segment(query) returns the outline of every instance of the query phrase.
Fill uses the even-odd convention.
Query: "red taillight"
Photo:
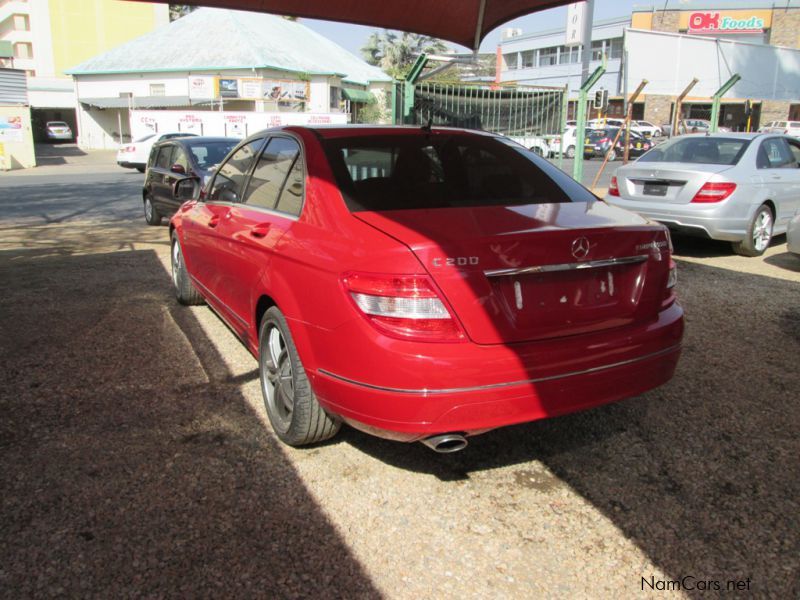
[[[598,139],[598,143],[606,143],[610,141],[609,138],[603,138],[599,140]]]
[[[608,189],[608,196],[614,196],[619,197],[620,195],[618,184],[616,176],[612,176]]]
[[[450,342],[465,341],[466,337],[439,295],[428,277],[421,275],[404,275],[349,273],[343,277],[342,282],[358,309],[376,329],[389,336],[403,339],[423,341]]]
[[[693,198],[691,202],[700,203],[710,203],[719,202],[729,197],[736,190],[736,184],[731,182],[708,182],[702,186]]]

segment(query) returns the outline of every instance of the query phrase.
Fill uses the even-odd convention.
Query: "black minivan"
[[[194,136],[183,138],[174,138],[162,141],[154,145],[149,156],[143,188],[143,199],[145,219],[149,225],[159,225],[163,218],[170,218],[186,199],[180,197],[177,185],[181,180],[194,179],[199,189],[211,175],[214,169],[240,140],[236,138]]]

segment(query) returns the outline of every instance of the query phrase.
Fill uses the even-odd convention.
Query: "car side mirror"
[[[176,163],[171,166],[170,170],[171,172],[179,174],[186,174],[186,171],[184,166]]]
[[[220,196],[220,200],[224,202],[230,203],[234,203],[238,202],[238,196],[235,190],[227,188],[222,190]]]
[[[198,196],[199,188],[198,179],[194,177],[187,177],[177,180],[173,186],[173,197],[178,200],[184,201],[194,199]]]

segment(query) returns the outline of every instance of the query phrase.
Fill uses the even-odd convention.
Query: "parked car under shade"
[[[149,155],[154,144],[160,141],[181,137],[193,137],[197,135],[192,133],[170,132],[158,134],[158,133],[149,134],[139,138],[132,143],[121,145],[118,151],[116,160],[118,165],[124,168],[128,168],[135,169],[142,173],[145,171]]]
[[[611,182],[607,199],[610,204],[636,211],[649,218],[665,224],[675,232],[731,242],[735,252],[745,256],[757,256],[764,253],[774,235],[786,232],[790,220],[800,209],[800,141],[787,136],[766,134],[724,133],[715,135],[699,134],[675,138],[651,150],[634,163],[619,168]]]
[[[159,142],[153,146],[149,158],[142,192],[145,220],[149,225],[159,225],[163,218],[170,218],[183,202],[194,195],[193,190],[205,184],[216,167],[240,140],[238,138],[194,136],[190,137],[174,138]],[[178,189],[177,183],[184,181],[185,185]]]
[[[49,141],[71,141],[73,138],[73,133],[70,126],[65,121],[49,121],[46,123],[45,130],[46,136]]]
[[[455,451],[466,446],[466,437],[499,427],[577,411],[639,394],[671,379],[679,357],[684,318],[674,292],[675,274],[667,228],[602,202],[553,165],[519,145],[492,134],[447,128],[375,127],[289,127],[265,131],[244,140],[218,168],[197,199],[184,204],[171,220],[172,270],[177,299],[186,305],[207,301],[258,360],[261,386],[269,419],[279,438],[292,446],[313,443],[333,436],[343,421],[369,433],[401,441],[421,440],[438,451]]]

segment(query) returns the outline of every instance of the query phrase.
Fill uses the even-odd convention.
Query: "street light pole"
[[[589,76],[589,72],[592,50],[592,37],[594,6],[594,0],[586,0],[585,5],[584,21],[583,26],[583,45],[582,58],[581,85],[584,84]]]

